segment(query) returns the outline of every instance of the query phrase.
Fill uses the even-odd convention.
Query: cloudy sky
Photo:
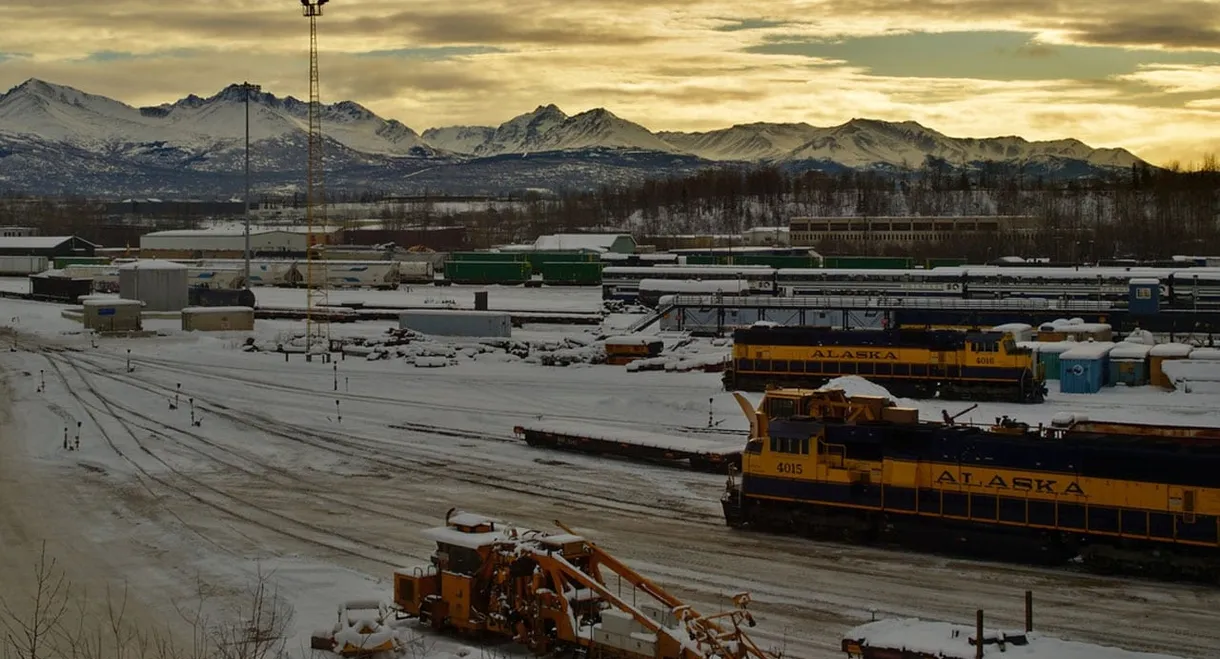
[[[571,114],[598,106],[657,130],[702,130],[755,121],[800,122],[831,126],[855,117],[914,120],[953,136],[1021,135],[1033,139],[1077,137],[1095,146],[1123,146],[1156,163],[1199,161],[1204,153],[1220,152],[1220,0],[577,0],[334,0],[319,23],[323,101],[352,99],[421,131],[442,124],[496,124],[550,102]],[[0,30],[0,88],[7,89],[32,76],[143,106],[171,101],[191,93],[210,95],[232,82],[250,80],[279,95],[306,95],[308,30],[297,0],[5,0]]]

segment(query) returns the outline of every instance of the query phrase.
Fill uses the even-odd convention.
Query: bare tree
[[[286,633],[291,626],[294,612],[290,604],[280,596],[267,574],[260,567],[253,582],[249,585],[242,601],[236,604],[225,622],[210,627],[210,643],[216,659],[278,659],[285,656]]]
[[[17,659],[40,659],[49,656],[55,633],[68,611],[69,603],[70,583],[54,558],[47,555],[45,540],[41,547],[38,559],[34,566],[34,592],[23,606],[13,603],[4,594],[0,592],[0,627],[3,631],[6,653],[11,651]]]

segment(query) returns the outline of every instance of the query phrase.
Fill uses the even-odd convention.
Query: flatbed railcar
[[[780,327],[748,327],[734,331],[731,363],[722,380],[726,390],[764,391],[771,386],[818,387],[839,376],[858,375],[887,388],[890,392],[903,397],[966,400],[993,400],[1024,403],[1042,403],[1046,393],[1045,381],[1030,350],[1018,347],[1011,334],[1001,332],[917,329],[839,330],[820,327]]]
[[[738,393],[738,401],[752,425],[739,477],[731,475],[721,502],[727,525],[734,528],[792,533],[855,543],[890,544],[936,552],[962,553],[1014,561],[1059,564],[1080,563],[1098,570],[1220,582],[1220,445],[1206,432],[1132,424],[1090,424],[1073,420],[1037,428],[1003,417],[990,427],[956,423],[946,412],[944,422],[920,421],[916,409],[898,407],[882,397],[849,397],[839,390],[773,389],[754,407]]]

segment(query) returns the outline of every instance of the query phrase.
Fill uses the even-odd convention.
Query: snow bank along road
[[[70,352],[48,339],[20,337],[17,352],[0,353],[9,399],[0,440],[2,483],[20,483],[2,492],[0,533],[7,549],[11,537],[27,548],[48,535],[62,548],[84,539],[69,556],[75,570],[99,580],[126,579],[148,610],[190,593],[196,574],[212,583],[238,586],[252,559],[337,567],[334,579],[384,578],[380,589],[388,598],[390,570],[426,560],[432,546],[417,535],[453,505],[545,529],[560,518],[704,610],[719,608],[734,591],[751,590],[760,624],[752,633],[758,641],[810,659],[838,656],[841,633],[872,616],[919,616],[967,623],[980,605],[997,625],[1020,626],[1023,589],[1034,589],[1038,628],[1062,637],[1205,658],[1220,653],[1220,590],[1196,586],[1137,582],[1026,567],[972,562],[729,531],[721,522],[718,503],[723,477],[533,449],[511,438],[513,424],[541,416],[635,429],[650,428],[672,433],[705,427],[711,397],[715,415],[740,428],[734,403],[718,389],[716,375],[632,374],[613,368],[552,369],[518,364],[485,363],[440,369],[412,369],[399,362],[340,361],[336,393],[332,365],[240,353],[217,341],[75,344]],[[306,632],[330,619],[301,619],[327,593],[298,591],[298,625]],[[62,450],[63,427],[81,421],[81,451]],[[125,347],[139,348],[127,373]],[[319,616],[329,616],[335,601],[322,601]]]

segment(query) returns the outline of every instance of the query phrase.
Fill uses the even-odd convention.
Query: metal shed
[[[121,298],[141,301],[149,311],[180,311],[188,305],[188,269],[185,265],[168,261],[150,260],[140,260],[119,266],[119,289]]]
[[[227,307],[189,307],[182,309],[181,322],[182,331],[251,331],[254,327],[254,311],[252,307],[236,306]]]
[[[1083,343],[1061,354],[1059,358],[1060,368],[1060,392],[1065,393],[1097,393],[1108,383],[1107,362],[1110,351],[1114,348],[1114,344],[1109,342],[1097,342],[1093,343]]]
[[[508,313],[487,311],[441,310],[412,310],[400,314],[400,328],[409,329],[426,334],[438,336],[471,337],[486,337],[507,338],[511,336],[511,317]]]
[[[1029,341],[1027,342],[1018,342],[1018,346],[1032,350],[1039,367],[1047,380],[1057,380],[1060,376],[1060,358],[1061,354],[1082,344],[1078,342],[1061,341],[1049,342],[1039,342]]]
[[[1121,383],[1128,386],[1140,386],[1149,384],[1149,370],[1148,366],[1149,354],[1153,346],[1148,344],[1125,341],[1117,344],[1109,355],[1110,362],[1108,380],[1111,387]]]
[[[138,331],[142,329],[142,303],[136,300],[132,300],[116,298],[90,298],[83,301],[83,309],[82,322],[85,328],[101,332],[113,332]]]
[[[1163,362],[1171,360],[1187,359],[1191,354],[1195,347],[1186,344],[1172,343],[1155,345],[1149,352],[1150,360],[1149,368],[1150,372],[1150,383],[1153,385],[1173,389],[1173,383],[1163,369]]]

